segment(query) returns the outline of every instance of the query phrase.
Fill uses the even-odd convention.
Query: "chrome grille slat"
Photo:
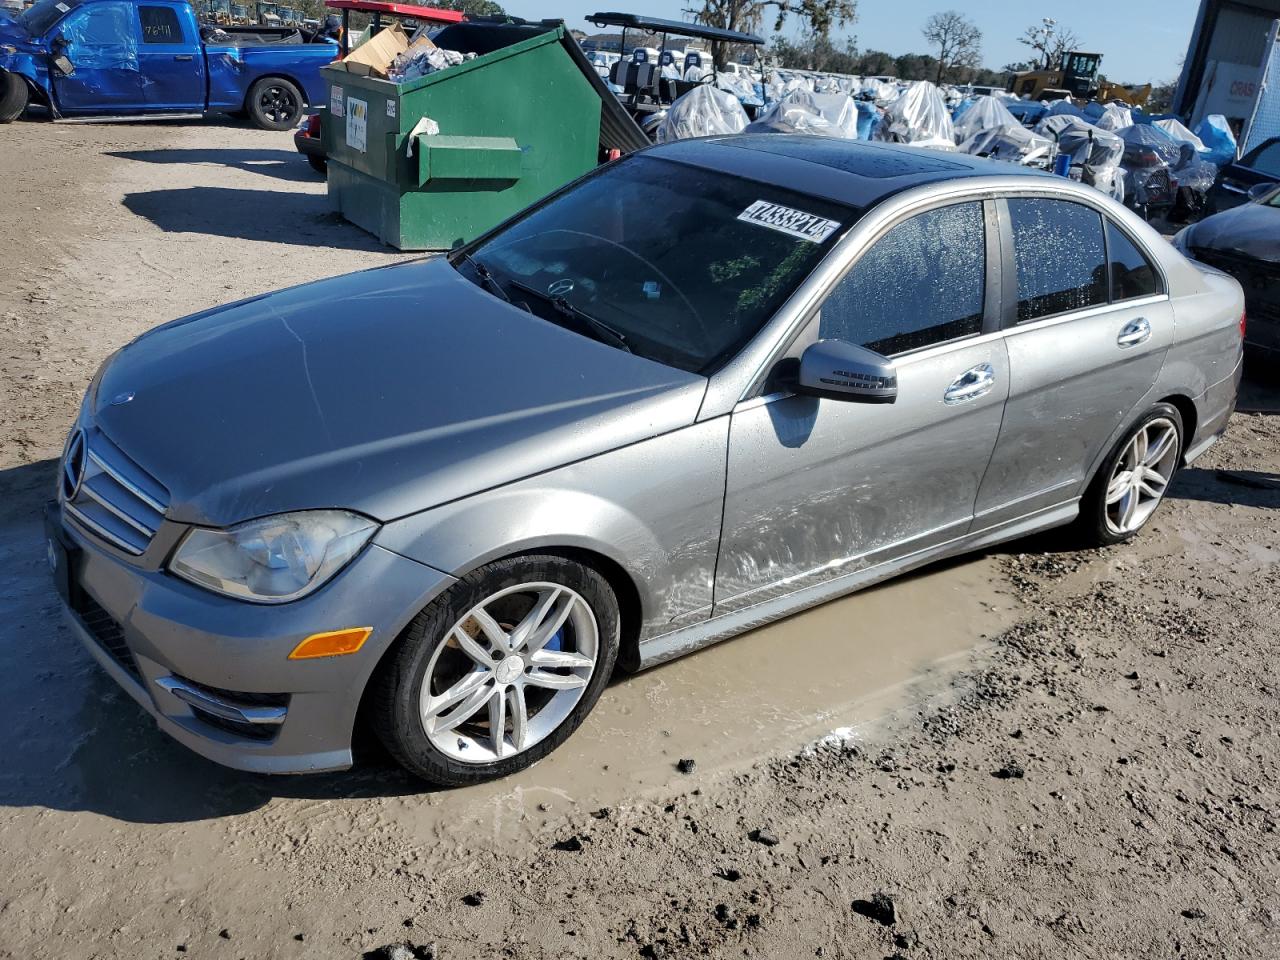
[[[143,556],[163,522],[168,496],[163,487],[133,462],[96,429],[90,428],[80,434],[84,453],[78,484],[62,484],[62,500],[67,516],[87,532],[124,552],[134,556]],[[70,452],[78,447],[74,441],[67,445]]]
[[[98,452],[91,446],[89,450],[89,459],[119,484],[158,513],[163,514],[167,505],[158,501],[128,479],[119,469],[106,462]]]
[[[86,515],[72,503],[63,503],[66,512],[71,518],[96,535],[123,550],[134,555],[140,555],[145,551],[145,547],[139,548],[113,533]]]
[[[131,517],[104,497],[96,492],[90,483],[86,482],[81,487],[82,492],[118,518],[129,525],[149,539],[154,536],[156,529],[148,527],[139,521]]]

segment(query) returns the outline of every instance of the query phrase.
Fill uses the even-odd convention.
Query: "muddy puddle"
[[[589,720],[564,747],[532,769],[499,783],[454,792],[424,805],[402,797],[387,814],[419,834],[461,827],[458,817],[497,837],[536,829],[574,807],[588,809],[697,785],[697,780],[799,748],[837,728],[856,728],[931,698],[987,639],[1014,623],[1019,608],[993,558],[981,557],[941,566],[839,600],[610,685]],[[693,759],[697,767],[690,777],[675,770],[681,758]],[[447,807],[447,828],[439,819]]]

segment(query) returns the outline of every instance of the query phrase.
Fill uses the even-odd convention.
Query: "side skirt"
[[[649,639],[639,645],[639,669],[646,669],[880,582],[944,558],[980,549],[1070,523],[1079,514],[1078,498],[1028,516],[970,533],[958,538],[824,582]]]
[[[151,113],[132,115],[100,115],[69,117],[59,116],[53,119],[53,123],[68,124],[111,123],[136,122],[159,120],[180,120],[203,119],[206,114],[199,112],[183,113],[179,112],[171,113]]]

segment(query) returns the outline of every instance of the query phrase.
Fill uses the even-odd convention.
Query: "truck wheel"
[[[261,129],[277,131],[289,130],[296,126],[302,115],[304,103],[302,94],[296,85],[284,78],[263,78],[254,83],[249,92],[246,105],[253,123]]]
[[[29,99],[29,89],[26,83],[21,77],[8,72],[0,71],[0,123],[6,123],[11,122],[21,116],[27,107]]]

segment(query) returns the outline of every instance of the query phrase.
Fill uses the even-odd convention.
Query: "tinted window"
[[[889,356],[981,332],[984,307],[986,259],[982,203],[974,202],[949,206],[922,213],[894,227],[870,248],[839,283],[821,307],[819,337],[846,340]]]
[[[612,164],[470,250],[474,260],[485,266],[516,304],[525,304],[543,318],[588,333],[591,320],[565,315],[565,304],[620,333],[635,353],[690,371],[706,372],[734,354],[762,327],[860,214],[859,210],[777,187],[651,157],[639,156]],[[454,265],[467,276],[484,285],[474,266],[459,256]],[[597,326],[593,334],[603,340],[618,339]]]
[[[1017,319],[1019,323],[1107,302],[1107,275],[1101,215],[1085,206],[1068,201],[1041,199],[1012,199],[1008,201],[1014,239],[1018,297]]]
[[[141,21],[144,43],[175,44],[183,43],[183,35],[176,11],[169,7],[159,7],[142,6],[138,8]]]
[[[40,36],[58,21],[68,9],[78,6],[83,0],[38,0],[38,2],[24,10],[17,15],[17,21],[33,36]]]
[[[1265,174],[1280,177],[1280,139],[1264,145],[1258,149],[1248,158],[1244,161],[1244,165]]]
[[[1159,280],[1154,266],[1126,235],[1109,221],[1106,226],[1108,255],[1111,277],[1111,300],[1117,301],[1159,293]]]

